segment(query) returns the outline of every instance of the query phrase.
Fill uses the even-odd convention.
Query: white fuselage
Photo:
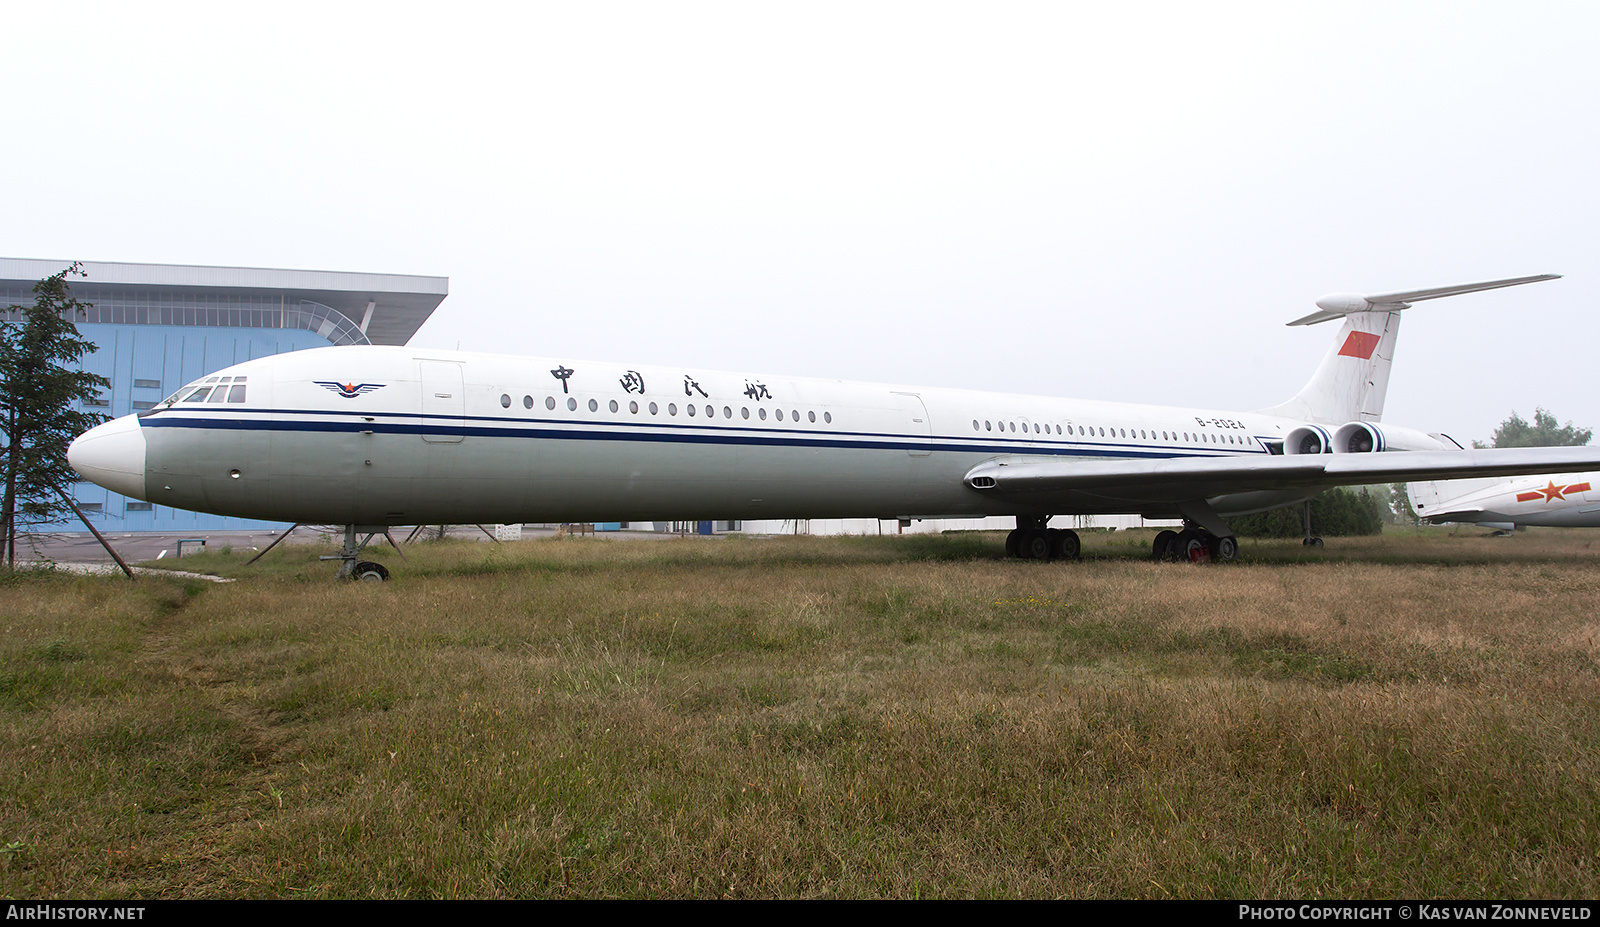
[[[1257,412],[1233,412],[585,361],[461,353],[409,347],[334,347],[257,359],[220,370],[149,411],[104,423],[74,440],[67,454],[73,467],[95,483],[147,502],[223,515],[346,526],[346,562],[354,562],[356,526],[456,523],[1016,516],[1015,542],[1034,556],[1076,556],[1076,543],[1042,529],[1051,515],[1126,514],[1185,519],[1187,547],[1211,545],[1224,560],[1234,549],[1225,517],[1292,504],[1331,486],[1571,471],[1600,467],[1600,451],[1586,448],[1466,450],[1450,438],[1379,423],[1401,312],[1410,302],[1550,279],[1543,275],[1373,296],[1326,296],[1299,325],[1343,317],[1344,324],[1303,390],[1282,404]]]
[[[984,461],[1046,459],[1123,460],[1268,455],[1299,422],[1264,415],[838,381],[387,347],[337,347],[253,360],[221,370],[140,417],[103,426],[125,457],[142,440],[143,460],[109,483],[95,475],[94,431],[74,446],[74,465],[100,483],[158,504],[228,515],[286,521],[375,525],[643,520],[1095,514],[1180,515],[1173,503],[1082,491],[1042,508],[985,495],[962,484],[965,473]],[[1310,494],[1299,490],[1240,494],[1210,501],[1224,516],[1287,504]],[[209,383],[208,402],[184,399]]]
[[[1412,506],[1419,516],[1435,522],[1473,523],[1497,527],[1527,526],[1600,527],[1600,473],[1559,473],[1506,480],[1454,480],[1413,483],[1408,486]]]

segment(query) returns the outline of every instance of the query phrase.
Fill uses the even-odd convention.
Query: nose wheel
[[[338,555],[323,556],[318,559],[340,561],[337,578],[347,580],[382,583],[390,578],[389,572],[381,563],[360,560],[359,556],[365,547],[376,535],[383,534],[393,546],[393,539],[388,534],[387,526],[368,526],[346,525],[343,545]],[[366,535],[358,541],[358,537],[363,531]]]

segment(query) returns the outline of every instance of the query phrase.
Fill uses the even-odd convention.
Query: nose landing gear
[[[320,560],[340,560],[340,566],[337,575],[339,579],[367,582],[383,582],[389,579],[389,571],[381,564],[371,561],[362,561],[358,559],[363,549],[375,536],[382,534],[399,554],[399,548],[389,534],[387,526],[361,526],[345,525],[345,539],[339,555],[320,556]],[[357,535],[364,532],[366,536],[358,542]]]

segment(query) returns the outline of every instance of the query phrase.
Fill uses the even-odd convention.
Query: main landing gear
[[[1231,561],[1237,557],[1238,549],[1236,538],[1231,535],[1220,537],[1193,523],[1186,522],[1182,531],[1163,530],[1157,535],[1152,546],[1152,558],[1157,561],[1202,563],[1212,560]]]
[[[340,554],[320,557],[321,560],[340,560],[340,566],[337,576],[342,579],[366,582],[383,582],[389,579],[389,571],[380,563],[357,559],[365,546],[378,534],[384,535],[399,553],[399,548],[389,536],[387,526],[368,526],[346,525],[345,538]],[[366,536],[357,543],[357,534],[366,531]]]
[[[1048,518],[1025,519],[1019,516],[1017,529],[1009,533],[1006,539],[1006,551],[1008,556],[1024,559],[1047,560],[1059,559],[1076,560],[1081,558],[1081,543],[1076,533],[1068,529],[1053,529],[1045,527]]]
[[[1319,536],[1314,535],[1312,528],[1311,513],[1311,504],[1308,499],[1304,504],[1304,517],[1305,533],[1302,542],[1304,546],[1320,548],[1324,547],[1324,540]]]

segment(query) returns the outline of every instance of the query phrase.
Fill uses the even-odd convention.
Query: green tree
[[[1523,419],[1515,412],[1496,429],[1492,441],[1487,445],[1477,441],[1473,441],[1474,447],[1494,447],[1499,448],[1520,447],[1581,446],[1589,444],[1593,430],[1576,428],[1569,420],[1565,425],[1558,425],[1556,417],[1544,408],[1537,408],[1531,424]]]
[[[1385,484],[1387,492],[1388,507],[1386,519],[1390,524],[1417,526],[1419,518],[1410,502],[1407,483]]]
[[[1359,490],[1337,486],[1311,499],[1311,520],[1314,535],[1331,537],[1381,534],[1384,519],[1383,514],[1388,505],[1364,486]],[[1230,525],[1236,535],[1243,537],[1278,538],[1302,537],[1304,533],[1304,509],[1297,505],[1251,515],[1231,518]]]
[[[72,297],[66,279],[69,274],[84,275],[76,261],[69,267],[38,282],[34,287],[35,302],[31,307],[11,306],[0,329],[0,434],[0,464],[3,468],[3,494],[0,498],[0,555],[7,565],[14,565],[17,533],[24,527],[57,519],[68,508],[56,491],[75,478],[66,457],[67,447],[78,434],[106,419],[104,415],[81,411],[75,404],[97,398],[102,388],[109,387],[108,379],[74,368],[96,347],[78,333],[74,321],[90,306]]]

